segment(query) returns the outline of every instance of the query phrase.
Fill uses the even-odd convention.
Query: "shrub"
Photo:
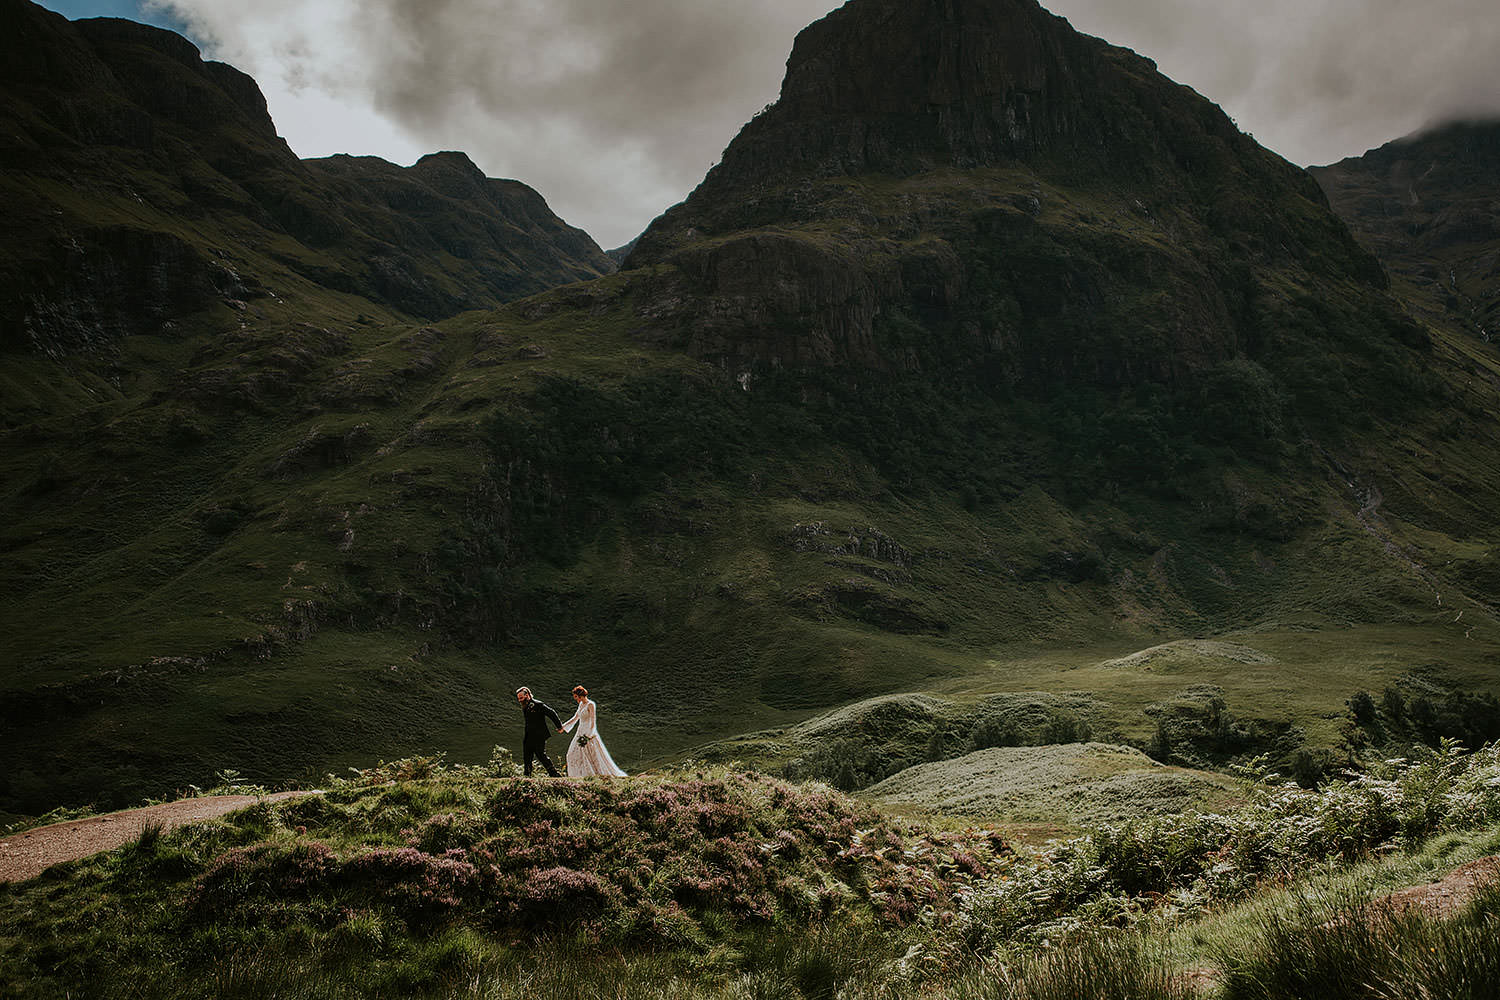
[[[964,897],[955,926],[954,944],[966,953],[986,953],[1019,940],[1034,941],[1062,939],[1102,924],[1130,924],[1147,910],[1167,907],[1185,913],[1213,903],[1241,898],[1262,880],[1294,872],[1321,861],[1349,861],[1377,847],[1410,842],[1437,832],[1500,823],[1500,743],[1468,756],[1451,740],[1419,760],[1394,759],[1315,791],[1282,782],[1278,775],[1264,774],[1250,790],[1251,802],[1231,813],[1175,816],[1104,827],[1094,833],[1015,856],[1003,867],[1005,878],[988,880]]]
[[[1406,705],[1405,698],[1398,689],[1392,686],[1387,686],[1382,692],[1382,707],[1385,714],[1390,721],[1399,724],[1404,720],[1406,713]]]
[[[1088,722],[1068,713],[1059,713],[1051,718],[1040,731],[1038,741],[1041,745],[1068,744],[1089,741],[1092,737],[1092,728]]]
[[[979,718],[973,728],[970,739],[971,746],[976,750],[998,747],[1020,746],[1022,738],[1017,724],[1013,721],[992,715],[986,715]]]

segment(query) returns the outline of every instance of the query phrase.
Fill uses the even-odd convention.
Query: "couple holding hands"
[[[525,720],[523,744],[523,766],[525,776],[532,776],[534,759],[539,761],[550,776],[557,777],[558,773],[546,752],[545,744],[554,730],[561,734],[577,725],[577,732],[565,755],[568,777],[591,776],[623,777],[627,774],[614,763],[597,731],[595,703],[589,699],[587,690],[581,685],[573,688],[572,695],[578,707],[573,718],[564,724],[553,709],[534,698],[528,686],[519,688],[515,694]]]

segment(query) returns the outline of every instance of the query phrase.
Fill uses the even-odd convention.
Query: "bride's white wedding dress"
[[[569,731],[577,724],[577,731],[566,755],[567,773],[569,777],[592,776],[624,777],[627,773],[616,765],[598,734],[596,722],[596,704],[590,699],[585,699],[579,706],[578,711],[562,728]]]

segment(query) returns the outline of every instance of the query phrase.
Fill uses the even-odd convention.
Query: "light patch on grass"
[[[1101,666],[1122,669],[1139,669],[1149,665],[1159,669],[1183,658],[1219,659],[1247,665],[1267,665],[1277,663],[1276,658],[1251,647],[1231,642],[1191,639],[1176,641],[1148,648],[1126,656],[1105,661]]]
[[[1237,782],[1222,775],[1161,765],[1134,748],[1093,742],[1037,747],[1000,747],[981,750],[955,759],[923,764],[905,770],[867,789],[864,794],[881,803],[911,806],[1001,822],[1042,823],[1051,822],[1079,828],[1096,823],[1220,808],[1240,795]]]

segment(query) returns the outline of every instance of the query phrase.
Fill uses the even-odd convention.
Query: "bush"
[[[1384,690],[1382,696],[1382,708],[1387,718],[1392,722],[1398,724],[1404,720],[1406,713],[1406,705],[1405,698],[1397,688],[1388,685]]]
[[[1022,739],[1019,729],[1015,722],[990,715],[984,715],[976,722],[971,733],[970,742],[974,750],[979,750],[1000,747],[1011,747],[1021,745]]]
[[[1087,721],[1067,713],[1060,713],[1047,722],[1040,732],[1038,742],[1042,745],[1069,744],[1089,741],[1092,737],[1092,728]]]
[[[967,953],[985,953],[1022,941],[1059,940],[1101,925],[1130,923],[1151,909],[1167,906],[1185,914],[1214,903],[1240,899],[1266,878],[1325,861],[1351,861],[1378,847],[1412,842],[1440,831],[1479,827],[1500,821],[1500,743],[1469,756],[1451,741],[1419,761],[1392,760],[1314,792],[1265,773],[1250,790],[1251,802],[1231,813],[1167,817],[1102,828],[1095,833],[1017,856],[1002,881],[991,880],[964,898],[953,939]]]

